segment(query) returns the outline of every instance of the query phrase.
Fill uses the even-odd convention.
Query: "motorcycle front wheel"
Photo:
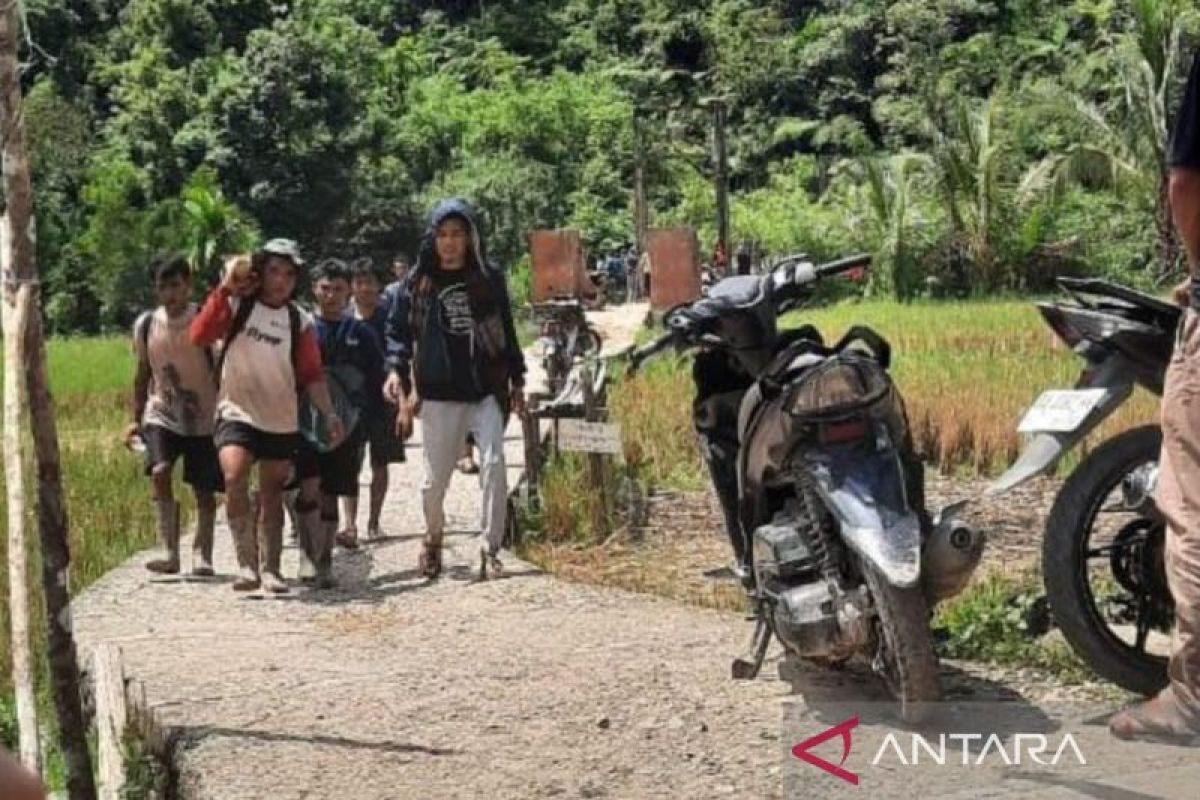
[[[1163,438],[1158,426],[1145,426],[1122,433],[1101,445],[1082,461],[1059,491],[1047,522],[1043,546],[1043,576],[1051,613],[1070,646],[1095,673],[1127,690],[1149,697],[1167,685],[1167,655],[1174,609],[1166,583],[1164,558],[1165,526],[1153,508],[1151,471],[1156,468]]]
[[[942,699],[940,668],[930,629],[929,609],[920,586],[905,588],[896,587],[870,565],[862,564],[862,571],[877,611],[876,651],[872,665],[900,706],[900,716],[907,724],[919,723],[925,720],[933,710],[933,705]]]

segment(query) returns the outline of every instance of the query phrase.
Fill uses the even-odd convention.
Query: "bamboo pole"
[[[21,371],[24,360],[24,343],[32,294],[27,284],[6,292],[2,308],[4,344],[4,420],[3,424],[4,464],[7,496],[9,603],[12,673],[16,702],[20,759],[33,773],[40,773],[41,756],[36,704],[29,610],[29,590],[25,523],[26,513],[21,437],[22,401]],[[0,260],[9,252],[6,241],[0,248]],[[9,228],[0,224],[0,239]],[[9,274],[8,263],[3,263],[4,274]]]
[[[67,797],[71,800],[95,800],[96,792],[83,716],[69,596],[69,531],[62,481],[58,436],[53,404],[48,384],[41,312],[37,300],[38,273],[34,233],[33,196],[25,134],[18,48],[21,31],[21,10],[19,0],[0,0],[0,132],[3,136],[4,195],[7,202],[4,224],[8,227],[8,253],[3,261],[12,271],[4,277],[31,292],[25,347],[25,375],[37,473],[37,514],[41,553],[43,591],[48,624],[47,636],[51,686],[58,725],[59,748],[66,766]]]

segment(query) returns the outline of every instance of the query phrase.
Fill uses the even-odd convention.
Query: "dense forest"
[[[297,237],[311,256],[390,256],[413,249],[431,201],[452,194],[470,197],[484,212],[496,257],[512,268],[523,257],[525,233],[536,227],[578,227],[595,249],[633,239],[633,175],[639,151],[646,165],[652,224],[690,223],[711,249],[715,230],[710,102],[720,98],[728,107],[734,240],[755,240],[768,254],[801,248],[822,256],[869,248],[879,257],[868,291],[902,298],[1045,289],[1055,274],[1087,272],[1149,285],[1168,277],[1180,261],[1162,204],[1165,151],[1170,123],[1200,32],[1193,3],[1180,0],[293,0],[29,0],[25,77],[47,315],[55,332],[91,332],[125,324],[145,299],[145,265],[156,250],[179,247],[207,271],[219,255],[268,235]]]

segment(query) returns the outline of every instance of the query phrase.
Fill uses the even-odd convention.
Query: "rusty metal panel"
[[[559,297],[588,298],[596,296],[596,289],[588,278],[586,270],[586,255],[579,230],[541,230],[533,232],[530,237],[530,249],[533,275],[532,286],[532,300],[536,303]]]
[[[679,304],[692,302],[700,297],[701,285],[699,262],[699,245],[695,230],[685,227],[648,230],[646,238],[646,249],[650,263],[650,296],[652,311],[664,312]]]

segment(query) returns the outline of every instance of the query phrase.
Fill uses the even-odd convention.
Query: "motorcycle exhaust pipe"
[[[943,513],[924,545],[921,560],[922,589],[930,606],[961,593],[967,586],[972,575],[980,562],[986,539],[985,535],[950,514]]]

